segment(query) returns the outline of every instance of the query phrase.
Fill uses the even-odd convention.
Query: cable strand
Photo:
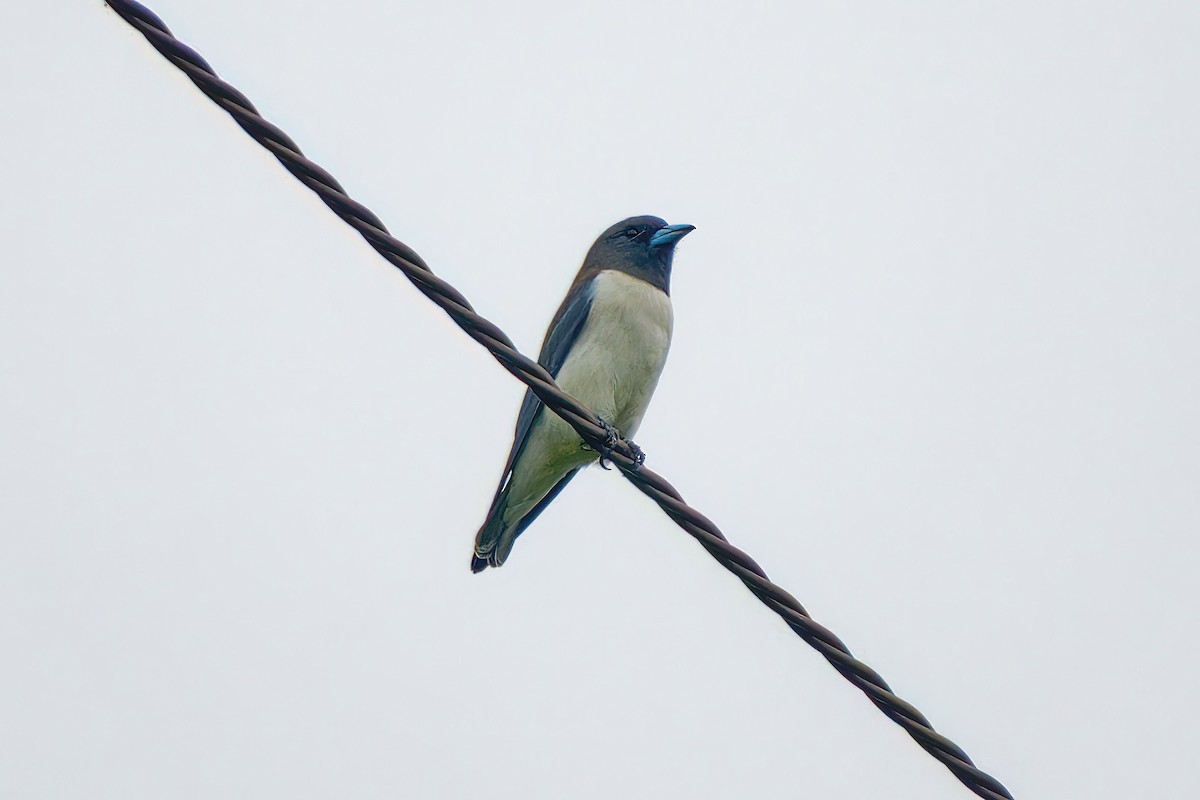
[[[241,92],[218,76],[202,55],[176,39],[161,19],[146,7],[131,0],[108,0],[108,5],[250,135],[390,263],[399,270],[473,339],[486,348],[506,370],[528,386],[551,411],[566,420],[589,446],[599,451],[607,434],[594,413],[558,387],[544,367],[518,352],[510,339],[496,325],[479,315],[461,293],[436,275],[414,250],[392,236],[377,215],[347,195],[342,185],[327,171],[307,158],[287,134],[261,116],[257,109]],[[660,506],[662,510],[840,673],[975,794],[988,800],[1012,800],[1012,796],[998,780],[979,769],[959,746],[936,731],[922,713],[896,695],[878,673],[854,657],[840,638],[814,621],[795,598],[769,580],[764,570],[748,555],[732,545],[713,522],[687,504],[671,484],[645,466],[637,464],[627,441],[619,440],[610,459],[636,488]]]

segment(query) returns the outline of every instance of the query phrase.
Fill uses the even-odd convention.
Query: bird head
[[[584,262],[585,268],[620,270],[641,278],[665,291],[669,291],[669,281],[675,245],[695,227],[687,224],[668,225],[664,220],[653,216],[637,216],[625,219],[611,226],[593,244]]]

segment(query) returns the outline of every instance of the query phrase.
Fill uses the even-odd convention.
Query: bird
[[[656,216],[634,216],[613,224],[596,239],[547,330],[538,359],[563,390],[597,413],[612,443],[618,435],[628,440],[637,432],[665,363],[674,327],[669,285],[676,244],[696,227],[688,224],[670,225]],[[582,468],[603,458],[586,445],[576,431],[527,389],[517,417],[512,446],[485,521],[477,533],[471,563],[473,573],[504,564],[516,540]]]

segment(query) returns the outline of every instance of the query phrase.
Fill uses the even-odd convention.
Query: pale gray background
[[[675,348],[638,440],[659,471],[1019,798],[1188,797],[1200,699],[1193,671],[1197,625],[1200,301],[1200,4],[1182,3],[520,3],[155,1],[168,23],[532,354],[587,245],[612,221],[643,212],[697,225],[675,261]],[[618,475],[589,470],[524,536],[504,570],[470,576],[467,558],[507,449],[521,388],[100,2],[9,3],[0,31],[2,162],[0,309],[0,796],[7,798],[964,798],[971,795]]]

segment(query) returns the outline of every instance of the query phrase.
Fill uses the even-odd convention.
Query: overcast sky
[[[1195,3],[474,3],[154,1],[165,22],[531,354],[594,236],[619,218],[646,213],[697,226],[674,260],[675,345],[637,440],[659,472],[1018,798],[1181,797],[1198,736],[1195,663],[1200,553],[1200,6]],[[13,3],[0,27],[0,242],[0,797],[59,798],[966,798],[967,791],[617,473],[587,470],[522,537],[503,569],[470,575],[469,555],[508,449],[522,388],[100,1]]]

